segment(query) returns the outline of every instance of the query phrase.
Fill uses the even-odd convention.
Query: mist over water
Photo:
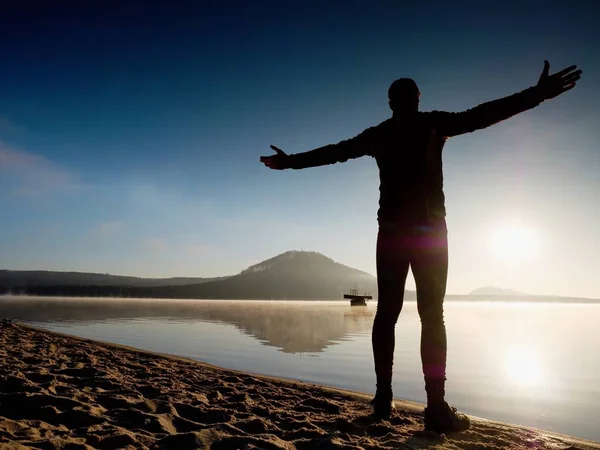
[[[320,302],[317,307],[306,308],[309,303],[312,307],[316,302],[258,301],[214,301],[115,299],[23,299],[6,297],[0,304],[0,316],[46,325],[55,324],[62,327],[129,322],[144,320],[160,322],[166,324],[187,324],[201,322],[208,322],[233,325],[243,333],[258,339],[262,344],[275,347],[286,353],[314,353],[321,352],[345,336],[370,330],[374,313],[371,307],[349,307],[346,302]]]
[[[374,392],[375,383],[371,350],[370,332],[376,306],[374,302],[365,307],[354,308],[343,302],[225,301],[41,298],[0,297],[0,317],[17,319],[38,326],[75,335],[188,357],[229,368],[302,380],[366,392]],[[594,320],[600,312],[600,304],[469,302],[447,302],[445,309],[449,343],[447,392],[449,401],[470,414],[566,433],[585,438],[600,440],[596,422],[597,406],[600,402],[600,387],[597,382],[600,365],[597,353],[600,343]],[[394,392],[396,397],[423,402],[425,398],[419,355],[420,326],[415,302],[406,302],[396,328],[396,345],[394,375]]]

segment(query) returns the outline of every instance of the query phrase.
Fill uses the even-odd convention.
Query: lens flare
[[[513,262],[526,260],[530,260],[536,256],[539,245],[538,235],[533,228],[517,223],[511,223],[498,227],[492,235],[491,244],[493,253],[499,258]]]

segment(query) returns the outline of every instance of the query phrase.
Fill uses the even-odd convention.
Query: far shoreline
[[[0,299],[9,298],[48,299],[111,300],[132,300],[155,301],[220,301],[225,302],[229,301],[252,302],[272,302],[303,303],[310,302],[345,303],[349,304],[348,300],[342,299],[271,299],[249,298],[197,298],[167,297],[99,296],[63,295],[59,294],[53,295],[43,295],[23,293],[4,293],[0,295]],[[565,304],[569,305],[582,304],[600,304],[600,299],[573,297],[545,296],[531,295],[516,296],[496,295],[467,295],[449,294],[445,296],[445,301],[451,302],[472,303],[511,303],[534,304]],[[413,295],[403,300],[406,302],[417,302]],[[374,299],[367,302],[367,305],[372,303],[376,304],[378,300]]]

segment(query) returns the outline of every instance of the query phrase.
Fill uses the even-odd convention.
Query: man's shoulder
[[[391,117],[387,119],[386,119],[378,124],[371,127],[369,129],[375,130],[378,129],[384,129],[388,127],[392,124],[392,117]]]
[[[452,118],[455,113],[452,113],[447,111],[435,110],[424,112],[420,113],[422,118],[421,123],[425,124],[430,127],[436,128],[445,126]]]
[[[368,137],[372,139],[376,139],[386,134],[392,127],[392,118],[388,118],[378,124],[368,127],[360,134],[366,138]]]
[[[446,116],[446,115],[450,114],[450,113],[446,111],[436,110],[431,110],[433,111],[420,112],[419,114],[425,119],[434,119]]]

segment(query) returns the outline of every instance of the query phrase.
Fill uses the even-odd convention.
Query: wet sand
[[[63,335],[4,321],[0,326],[0,450],[29,448],[46,449],[244,449],[460,449],[478,450],[509,449],[600,449],[600,444],[534,429],[474,418],[471,430],[446,436],[423,432],[422,405],[403,401],[396,401],[397,409],[390,421],[376,421],[370,414],[369,395],[223,369],[191,360]]]

